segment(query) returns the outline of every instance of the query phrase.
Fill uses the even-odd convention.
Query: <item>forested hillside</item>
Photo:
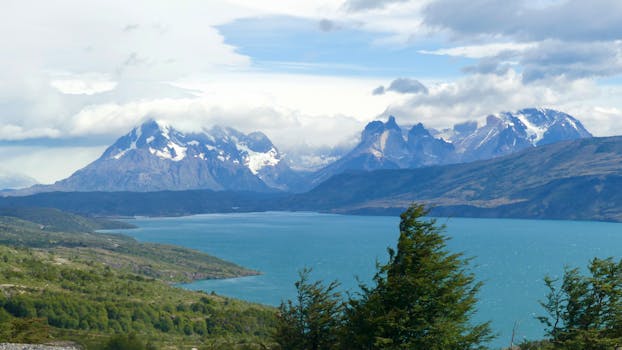
[[[39,221],[31,222],[12,216],[0,216],[0,341],[41,343],[56,340],[70,340],[94,349],[116,334],[134,334],[157,348],[199,346],[216,349],[227,348],[254,348],[269,342],[270,333],[274,325],[274,309],[205,293],[188,291],[171,286],[171,282],[191,281],[196,279],[233,277],[258,273],[200,252],[180,247],[138,242],[124,235],[80,231],[94,224],[91,219],[47,209],[30,209],[25,211],[15,210],[16,215]],[[57,224],[47,226],[40,222],[53,222]],[[58,231],[59,225],[68,232]],[[108,222],[111,227],[117,224]]]

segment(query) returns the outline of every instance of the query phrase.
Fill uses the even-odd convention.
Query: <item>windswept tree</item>
[[[320,281],[309,283],[309,275],[312,270],[304,269],[300,274],[300,279],[295,284],[297,291],[297,296],[295,302],[290,300],[281,304],[277,317],[277,324],[275,339],[283,350],[325,350],[336,349],[338,342],[338,333],[341,328],[343,304],[340,293],[335,290],[339,287],[339,283],[335,281],[326,286]]]
[[[387,264],[378,266],[378,270],[373,279],[375,287],[362,287],[361,299],[351,299],[345,317],[347,321],[342,344],[343,348],[352,349],[406,349],[451,350],[484,349],[484,344],[492,339],[489,323],[476,324],[472,320],[477,301],[476,295],[481,285],[468,269],[468,259],[464,259],[461,253],[451,253],[446,247],[446,237],[441,233],[445,227],[437,225],[435,219],[424,219],[427,211],[422,205],[413,205],[401,215],[400,234],[396,250],[388,248],[389,260]]]

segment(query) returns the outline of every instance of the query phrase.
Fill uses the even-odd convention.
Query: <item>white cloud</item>
[[[79,1],[39,2],[26,0],[4,7],[2,13],[0,26],[3,45],[3,56],[0,60],[20,64],[34,70],[49,69],[60,70],[78,74],[89,72],[152,80],[169,79],[193,72],[218,69],[225,67],[243,67],[248,65],[248,58],[237,53],[233,47],[225,44],[223,38],[214,27],[240,16],[253,14],[242,9],[236,9],[235,13],[220,1],[186,1],[182,4],[153,1],[134,2],[130,8],[122,1],[103,1],[86,3]],[[15,34],[19,32],[19,40],[15,40]],[[135,28],[128,32],[127,27]]]
[[[576,105],[569,105],[566,109],[567,112],[581,120],[589,131],[598,136],[609,136],[622,135],[622,107],[607,107],[595,105],[588,105],[578,104]]]
[[[300,143],[316,146],[337,144],[345,141],[358,134],[367,121],[371,120],[385,109],[388,99],[369,99],[369,90],[377,81],[361,84],[360,80],[352,81],[326,78],[324,82],[319,77],[288,76],[290,84],[282,84],[276,81],[265,90],[255,90],[265,78],[248,79],[245,86],[228,81],[221,81],[198,85],[187,84],[205,91],[202,96],[193,98],[141,100],[123,104],[111,103],[88,106],[67,120],[65,133],[72,136],[89,135],[120,135],[148,118],[165,120],[185,131],[195,131],[215,125],[230,126],[246,132],[263,131],[282,149],[289,149]],[[347,85],[357,85],[355,90]],[[335,110],[347,112],[337,114]]]
[[[54,148],[46,147],[6,146],[0,148],[0,156],[3,168],[16,172],[25,174],[35,179],[40,183],[52,183],[60,179],[67,177],[77,170],[83,167],[101,155],[104,149],[102,146],[94,147],[56,147]]]
[[[449,48],[433,50],[419,50],[419,53],[435,55],[443,55],[479,59],[489,57],[493,57],[507,51],[524,51],[537,46],[537,42],[523,43],[505,42],[507,43],[493,43],[476,45],[460,46]]]
[[[322,18],[328,15],[333,15],[338,12],[341,7],[341,1],[331,0],[300,0],[296,1],[286,0],[267,0],[263,1],[249,0],[229,0],[228,3],[235,4],[252,12],[264,15],[268,14],[286,15],[307,18]]]
[[[385,8],[393,4],[398,3],[403,3],[409,0],[347,0],[343,6],[349,11],[361,11],[381,9]]]
[[[427,126],[438,128],[450,127],[454,124],[468,120],[483,119],[486,115],[503,111],[510,111],[528,107],[549,107],[569,111],[577,110],[577,106],[594,106],[600,97],[601,91],[593,81],[585,79],[579,80],[569,80],[562,77],[554,78],[530,84],[525,84],[521,74],[509,69],[504,75],[490,74],[474,74],[452,82],[443,82],[435,84],[428,84],[429,91],[427,95],[415,95],[407,100],[390,105],[382,115],[393,114],[398,118],[398,122],[407,123],[423,122]],[[587,118],[577,115],[584,123],[588,129],[599,135],[600,125],[607,124],[610,129],[617,129],[622,132],[621,126],[617,120],[599,118],[598,125],[595,119]]]
[[[451,5],[452,0],[388,1],[389,5],[370,8],[373,2],[356,0],[366,11],[347,11],[346,1],[230,0],[192,0],[180,2],[140,0],[129,5],[121,0],[88,2],[69,0],[50,2],[27,0],[4,3],[0,18],[0,66],[11,68],[0,70],[0,140],[105,136],[115,138],[149,117],[169,119],[173,124],[189,130],[217,124],[228,125],[245,131],[264,130],[281,149],[293,148],[299,144],[322,145],[340,143],[358,133],[365,123],[384,113],[395,113],[400,122],[422,121],[429,126],[442,127],[495,112],[534,106],[546,106],[574,113],[597,135],[621,134],[619,92],[611,93],[590,79],[594,76],[610,76],[620,73],[620,42],[591,42],[601,34],[619,37],[619,5],[612,6],[612,18],[587,24],[588,41],[568,44],[567,39],[580,40],[587,38],[573,21],[562,22],[563,16],[553,18],[557,27],[548,37],[546,17],[533,18],[534,27],[524,28],[514,20],[501,23],[524,1],[504,3],[487,0],[470,1],[468,9],[430,20],[430,11]],[[276,15],[294,16],[328,24],[335,23],[343,30],[354,29],[376,33],[373,45],[388,45],[397,50],[386,54],[399,54],[399,48],[416,45],[420,53],[479,59],[478,65],[465,71],[475,73],[467,76],[423,81],[429,93],[408,96],[399,94],[369,95],[374,88],[397,77],[361,78],[261,73],[253,70],[252,59],[227,43],[216,27],[240,18]],[[99,155],[103,147],[89,148],[19,149],[19,158],[0,148],[3,161],[45,182],[61,178]],[[560,8],[576,18],[578,12],[568,6],[579,1],[540,1],[526,11],[542,13]],[[296,68],[302,73],[318,68],[318,62],[270,62]],[[343,68],[363,74],[363,70],[346,62],[322,68]],[[595,8],[605,8],[613,2],[597,0]],[[61,161],[68,152],[76,152],[67,165]],[[453,46],[435,50],[423,49],[427,44],[436,47]],[[579,7],[589,12],[590,5],[587,1]],[[460,36],[454,30],[467,26]],[[542,65],[550,75],[537,71]]]
[[[369,91],[385,80],[373,78],[343,78],[323,76],[280,74],[233,74],[229,73],[190,80],[179,81],[174,85],[196,92],[185,97],[173,98],[147,98],[135,99],[124,102],[102,101],[84,106],[73,114],[57,118],[62,121],[59,133],[64,137],[75,137],[87,135],[104,135],[119,136],[148,118],[171,119],[188,130],[196,130],[215,124],[231,126],[246,131],[262,130],[274,137],[277,144],[286,147],[304,138],[308,144],[335,144],[350,136],[383,111],[388,103],[397,99],[392,96],[378,96],[370,99]]]
[[[118,84],[117,82],[112,80],[106,75],[95,73],[87,73],[78,75],[70,74],[62,74],[57,78],[53,79],[50,83],[50,85],[65,94],[69,94],[78,95],[82,94],[87,95],[91,95],[114,90]]]
[[[19,140],[33,138],[56,138],[61,135],[61,131],[57,130],[58,129],[44,127],[42,128],[25,128],[19,125],[9,124],[2,124],[0,127],[0,140]]]

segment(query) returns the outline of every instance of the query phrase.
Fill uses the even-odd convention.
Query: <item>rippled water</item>
[[[357,291],[357,278],[368,283],[375,270],[376,259],[384,264],[387,258],[386,248],[395,244],[397,239],[399,218],[353,216],[307,213],[270,212],[241,214],[214,214],[175,218],[140,218],[132,221],[140,228],[123,232],[140,240],[176,244],[204,251],[219,257],[264,272],[261,276],[224,280],[200,281],[183,286],[190,289],[199,289],[246,300],[275,305],[295,294],[293,284],[302,268],[310,266],[313,270],[312,279],[340,280],[344,290]],[[584,267],[592,257],[622,257],[622,223],[489,219],[442,218],[437,221],[447,226],[446,233],[451,239],[447,247],[454,251],[461,251],[474,259],[471,264],[478,280],[483,281],[477,316],[478,320],[492,320],[494,329],[500,335],[493,345],[497,347],[507,346],[514,323],[518,322],[517,338],[535,339],[542,336],[542,327],[533,317],[543,313],[538,301],[545,297],[545,289],[542,280],[545,275],[560,276],[565,265]]]

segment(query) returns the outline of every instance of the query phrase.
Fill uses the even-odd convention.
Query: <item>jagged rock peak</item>
[[[396,122],[395,117],[392,115],[391,114],[388,118],[387,122],[384,125],[386,129],[393,129],[398,131],[402,130],[401,129]]]
[[[417,123],[417,124],[413,126],[410,130],[408,134],[409,139],[412,137],[427,137],[431,136],[430,132],[426,129],[422,123]]]
[[[376,120],[368,123],[362,133],[362,141],[377,137],[379,135],[388,130],[396,131],[401,133],[401,128],[397,124],[394,116],[389,116],[389,117],[386,123],[379,120]]]

